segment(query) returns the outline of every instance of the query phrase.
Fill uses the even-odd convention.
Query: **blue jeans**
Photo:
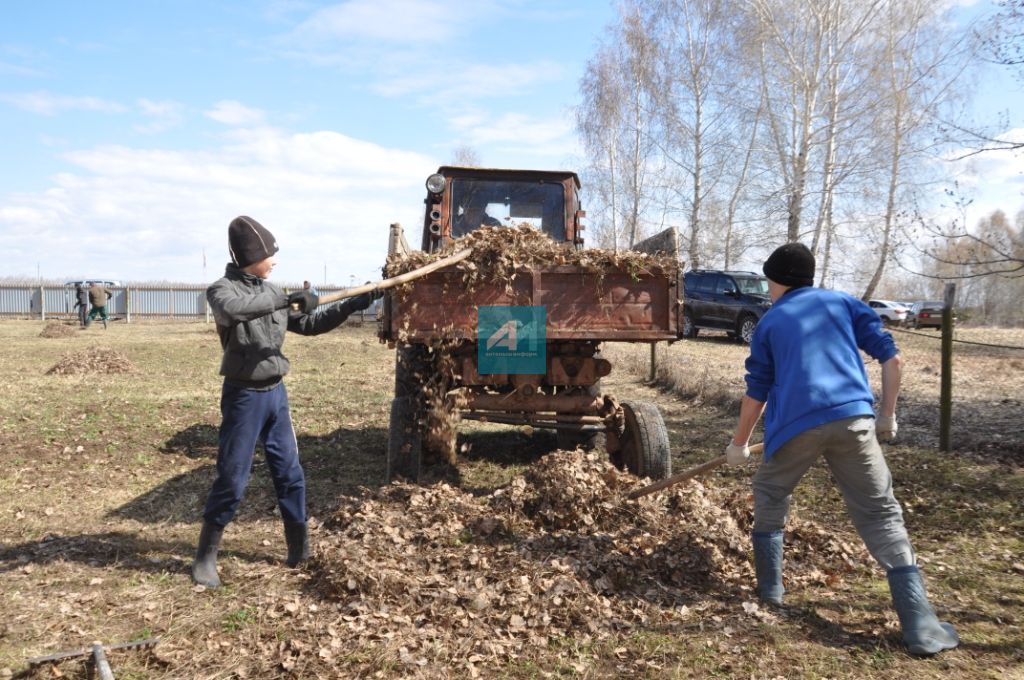
[[[249,389],[226,382],[223,386],[221,401],[222,422],[219,433],[219,446],[217,464],[217,475],[206,503],[204,521],[223,528],[233,519],[243,497],[251,472],[255,448],[258,441],[263,443],[266,460],[275,489],[282,517],[285,522],[302,522],[306,521],[304,473],[299,460],[297,443],[290,415],[287,393],[283,382],[267,391]]]

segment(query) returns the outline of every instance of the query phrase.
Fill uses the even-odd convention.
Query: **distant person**
[[[289,372],[289,361],[281,352],[286,330],[306,335],[315,335],[333,330],[354,312],[367,308],[379,294],[365,294],[315,312],[320,298],[308,289],[287,294],[267,280],[274,266],[278,245],[272,233],[251,217],[239,216],[229,224],[228,236],[231,259],[223,277],[207,288],[207,299],[214,316],[223,351],[220,372],[224,379],[220,401],[222,420],[220,427],[216,477],[206,503],[192,575],[196,584],[214,588],[221,584],[215,563],[225,526],[234,518],[247,486],[257,442],[262,442],[284,525],[288,565],[293,567],[309,558],[305,483],[283,378]]]
[[[90,287],[89,292],[89,296],[92,307],[86,320],[86,328],[99,315],[102,320],[104,328],[107,328],[108,317],[106,307],[109,300],[113,295],[102,283],[93,283]]]
[[[763,601],[780,606],[783,595],[783,534],[793,490],[813,463],[823,456],[842,494],[852,521],[872,556],[886,571],[893,602],[901,624],[904,642],[912,654],[929,655],[958,646],[960,640],[951,624],[940,622],[931,607],[898,503],[893,494],[891,475],[878,440],[891,440],[898,432],[895,411],[901,380],[901,360],[892,336],[882,328],[880,317],[866,303],[846,294],[813,287],[815,260],[809,249],[796,242],[778,247],[763,264],[773,304],[757,324],[746,363],[746,389],[734,438],[725,451],[728,463],[741,465],[749,456],[748,440],[759,417],[765,412],[763,461],[753,478],[754,516],[752,540],[758,594]],[[881,396],[877,414],[861,351],[881,363]]]
[[[303,290],[307,291],[315,295],[319,295],[317,289],[312,285],[310,281],[306,280],[303,283]]]
[[[75,304],[77,311],[80,327],[85,328],[87,325],[87,317],[89,310],[89,302],[90,298],[88,289],[81,283],[76,284],[76,296],[77,300]]]

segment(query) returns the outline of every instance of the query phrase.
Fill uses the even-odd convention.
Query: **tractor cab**
[[[582,246],[580,218],[585,215],[579,207],[579,179],[575,173],[565,172],[502,170],[443,166],[426,180],[427,195],[422,250],[435,252],[446,243],[483,227],[509,227],[527,225],[543,232],[556,241]]]

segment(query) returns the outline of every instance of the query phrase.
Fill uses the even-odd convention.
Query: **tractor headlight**
[[[444,191],[446,184],[446,180],[443,175],[436,173],[429,176],[426,181],[426,187],[429,192],[433,194],[439,194]]]

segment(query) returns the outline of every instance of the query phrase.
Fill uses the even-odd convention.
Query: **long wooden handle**
[[[627,495],[629,499],[636,499],[651,494],[708,472],[726,463],[726,456],[722,455],[704,463],[690,468],[682,472],[634,491]],[[763,452],[763,442],[750,446],[750,454],[759,454]]]
[[[455,264],[464,260],[472,253],[472,249],[464,249],[450,256],[397,276],[374,283],[370,283],[351,288],[347,288],[319,297],[319,304],[326,304],[377,290],[387,289],[410,282],[444,267]],[[292,308],[298,311],[299,303],[293,303]]]

